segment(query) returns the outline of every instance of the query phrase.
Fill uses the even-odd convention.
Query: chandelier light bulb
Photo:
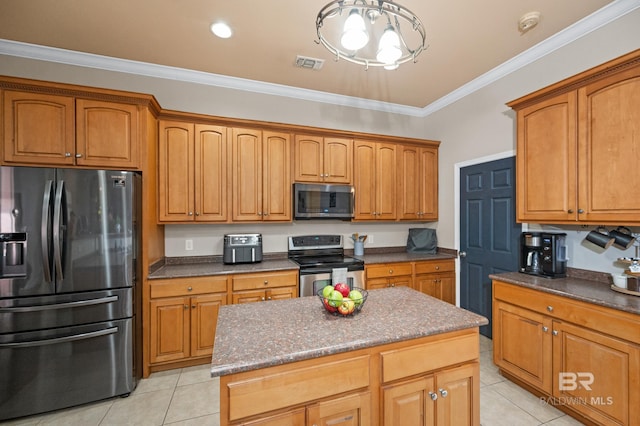
[[[390,24],[385,30],[380,39],[376,59],[381,62],[382,62],[388,66],[394,64],[402,55],[402,51],[400,47],[400,41],[398,35]]]
[[[341,39],[341,44],[345,49],[354,51],[362,48],[368,43],[369,37],[365,25],[364,19],[359,13],[357,9],[353,9],[349,15],[345,22]]]

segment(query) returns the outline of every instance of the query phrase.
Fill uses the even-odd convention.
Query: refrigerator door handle
[[[19,348],[41,346],[51,345],[70,342],[79,340],[83,340],[98,337],[114,334],[118,332],[118,327],[112,327],[112,328],[91,332],[57,338],[22,342],[16,343],[10,343],[0,344],[0,348]]]
[[[56,276],[58,280],[64,279],[63,268],[63,248],[64,241],[66,224],[66,211],[66,201],[65,197],[64,180],[59,180],[56,190],[54,210],[53,227],[54,260],[55,264]],[[64,223],[61,223],[61,219],[65,221]]]
[[[51,219],[50,215],[51,195],[53,188],[53,181],[48,180],[45,185],[42,210],[41,235],[42,258],[43,266],[43,270],[45,282],[52,282],[50,250],[50,243],[49,226]]]
[[[52,310],[96,305],[114,302],[118,300],[118,296],[110,296],[108,297],[70,302],[46,305],[38,305],[18,307],[14,307],[0,308],[0,313],[19,313],[43,311]]]

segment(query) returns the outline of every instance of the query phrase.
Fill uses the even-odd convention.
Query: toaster
[[[224,234],[223,263],[227,264],[250,263],[254,263],[261,262],[263,257],[262,248],[262,234]]]

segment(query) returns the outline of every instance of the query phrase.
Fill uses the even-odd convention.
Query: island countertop
[[[489,323],[486,318],[406,287],[395,287],[369,291],[369,296],[360,313],[346,317],[332,315],[326,311],[317,296],[254,303],[220,306],[211,369],[213,377],[257,369],[401,341],[481,326]]]

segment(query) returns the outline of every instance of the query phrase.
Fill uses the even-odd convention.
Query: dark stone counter
[[[212,361],[211,376],[219,376],[262,368],[401,341],[480,326],[488,323],[486,318],[405,287],[396,287],[369,291],[368,298],[360,313],[346,317],[332,315],[325,310],[317,296],[294,299],[221,306],[219,313]]]

